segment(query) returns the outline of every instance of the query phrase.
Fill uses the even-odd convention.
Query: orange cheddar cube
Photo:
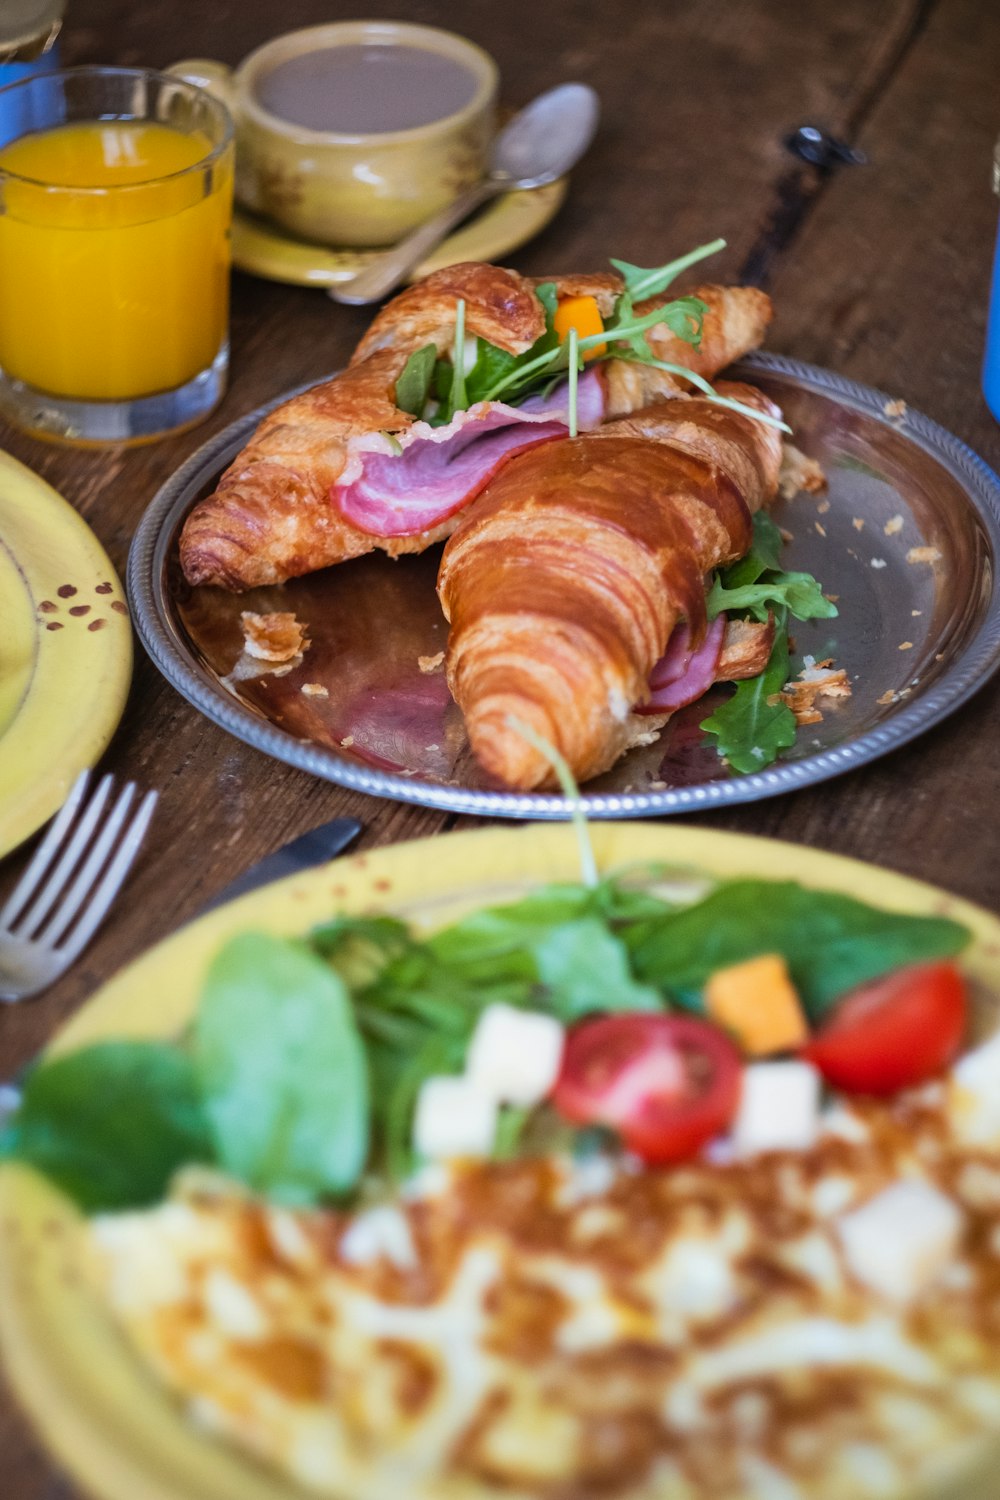
[[[809,1031],[799,998],[783,958],[776,954],[765,954],[718,971],[711,976],[705,988],[704,997],[708,1014],[718,1024],[733,1034],[749,1056],[761,1057],[796,1049],[808,1039]]]
[[[558,302],[553,322],[561,343],[565,342],[571,329],[575,329],[581,339],[603,332],[603,322],[596,299],[589,296],[566,297]],[[583,355],[584,361],[606,353],[606,345],[602,343],[585,350]]]

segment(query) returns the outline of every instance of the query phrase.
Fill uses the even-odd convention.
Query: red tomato
[[[920,1084],[941,1071],[955,1057],[966,1028],[967,1002],[965,983],[953,963],[939,962],[906,967],[850,993],[840,1002],[830,1018],[800,1053],[815,1065],[829,1083],[846,1092],[885,1095]]]
[[[620,1134],[627,1147],[648,1162],[661,1164],[687,1159],[731,1122],[739,1103],[742,1068],[739,1051],[719,1028],[694,1016],[630,1013],[584,1020],[569,1032],[560,1075],[553,1096],[556,1108],[574,1123],[610,1125]]]

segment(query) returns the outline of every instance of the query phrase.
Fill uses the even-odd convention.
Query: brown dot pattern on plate
[[[124,616],[128,616],[128,609],[125,603],[119,600],[113,600],[110,606],[112,610]]]
[[[70,607],[69,612],[70,616],[79,617],[90,613],[91,607],[88,603]]]
[[[102,618],[98,618],[90,622],[87,627],[89,631],[93,632],[104,628],[107,623],[106,619]]]
[[[106,581],[96,585],[95,592],[100,595],[105,595],[111,593],[113,590],[113,585]]]
[[[377,879],[374,883],[374,889],[380,892],[387,892],[392,889],[392,884],[390,880],[382,878],[383,879]]]
[[[47,613],[57,612],[59,608],[58,604],[51,600],[42,600],[39,605],[40,612]]]
[[[69,584],[64,584],[58,588],[57,593],[60,598],[68,598],[74,596],[78,591],[75,585]]]
[[[46,626],[46,630],[53,631],[60,630],[64,627],[61,622],[49,622]]]

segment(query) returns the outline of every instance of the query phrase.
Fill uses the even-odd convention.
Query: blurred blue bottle
[[[66,0],[0,0],[0,90],[6,85],[36,74],[57,69],[60,65],[57,39],[61,26]],[[31,128],[31,121],[20,117],[24,105],[7,98],[0,92],[0,146]]]

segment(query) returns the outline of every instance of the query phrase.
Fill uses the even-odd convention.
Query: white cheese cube
[[[961,1139],[967,1143],[984,1145],[1000,1141],[1000,1032],[958,1060],[953,1069],[948,1089],[949,1110]]]
[[[489,1157],[494,1145],[498,1116],[498,1101],[466,1076],[433,1076],[424,1080],[418,1094],[414,1123],[414,1147],[420,1155],[430,1158],[467,1157]]]
[[[932,1281],[955,1254],[962,1228],[962,1213],[955,1202],[932,1185],[916,1180],[898,1181],[835,1223],[850,1272],[863,1284],[883,1296],[897,1302],[910,1300]]]
[[[466,1074],[482,1090],[500,1102],[526,1107],[539,1103],[551,1092],[560,1071],[565,1041],[564,1029],[559,1021],[547,1014],[523,1010],[501,1003],[488,1005],[481,1014],[470,1042],[466,1060]]]
[[[807,1150],[814,1144],[818,1134],[821,1081],[818,1071],[809,1063],[793,1060],[752,1064],[744,1070],[741,1101],[733,1128],[733,1140],[737,1155],[744,1156],[771,1150]]]

